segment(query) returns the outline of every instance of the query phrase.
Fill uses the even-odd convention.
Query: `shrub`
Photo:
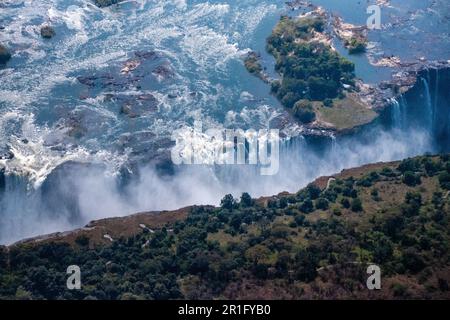
[[[347,209],[350,208],[351,204],[349,199],[347,198],[343,198],[341,201],[342,206]]]
[[[303,201],[299,207],[299,210],[304,213],[309,213],[313,211],[314,209],[313,203],[310,199],[306,199],[304,202]]]
[[[297,225],[297,226],[301,226],[303,225],[305,220],[305,216],[300,214],[296,216],[294,217],[296,218],[294,218]]]
[[[352,200],[351,205],[351,210],[354,212],[359,212],[363,211],[362,203],[360,199],[358,198],[356,198]]]
[[[79,236],[75,239],[75,243],[79,245],[80,246],[84,247],[89,245],[89,238],[85,235],[81,235]]]
[[[417,185],[421,183],[421,179],[419,175],[417,175],[410,171],[406,171],[403,176],[402,181],[404,183],[407,185],[412,187]]]
[[[315,120],[316,116],[311,103],[309,101],[305,100],[300,100],[295,103],[295,104],[293,108],[294,115],[300,122],[305,123],[309,123]]]
[[[333,105],[333,100],[329,98],[327,98],[323,101],[323,105],[327,107],[332,107]]]
[[[355,38],[352,38],[348,44],[349,55],[350,54],[355,54],[362,53],[366,51],[366,42],[363,40]]]
[[[224,196],[224,197],[221,201],[221,207],[224,209],[232,210],[236,206],[236,202],[232,195],[230,194],[228,194]]]
[[[241,206],[246,207],[251,207],[253,204],[253,200],[249,194],[245,192],[244,192],[241,197],[240,204]]]
[[[327,210],[329,207],[329,203],[327,199],[323,198],[318,198],[315,205],[316,207],[316,209],[323,210]]]

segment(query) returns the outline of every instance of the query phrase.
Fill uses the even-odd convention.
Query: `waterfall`
[[[34,220],[38,218],[39,212],[36,205],[36,197],[28,188],[28,182],[27,177],[6,173],[2,175],[2,185],[0,191],[0,239],[3,243],[6,238],[8,240],[17,237],[29,235],[30,230],[30,226]],[[21,230],[24,234],[16,234],[17,230]]]
[[[427,127],[430,131],[430,133],[433,129],[434,127],[434,112],[432,104],[430,90],[429,85],[427,80],[423,78],[421,78],[421,80],[424,86],[425,94],[425,101],[426,105],[425,114],[427,121]]]
[[[393,98],[392,101],[392,110],[391,114],[392,120],[392,126],[395,128],[402,128],[403,126],[402,116],[402,112],[400,104],[397,99]]]
[[[335,136],[333,134],[331,137],[331,152],[333,155],[336,154],[337,148],[337,140]]]
[[[439,70],[436,70],[435,77],[435,85],[434,102],[434,110],[438,110],[438,99],[439,81]]]
[[[400,97],[400,101],[401,123],[403,129],[408,121],[407,117],[409,115],[407,114],[409,107],[407,100],[403,94]]]

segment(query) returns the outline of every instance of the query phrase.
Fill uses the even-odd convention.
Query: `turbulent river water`
[[[202,120],[204,127],[255,129],[268,127],[286,114],[265,83],[249,74],[243,66],[242,57],[250,50],[259,51],[270,75],[273,70],[274,60],[264,52],[265,40],[282,14],[292,14],[283,1],[247,0],[197,1],[175,0],[167,1],[147,0],[125,1],[119,5],[100,9],[87,0],[47,0],[39,1],[0,1],[0,41],[12,48],[13,58],[0,71],[0,209],[0,243],[9,243],[22,238],[81,226],[90,220],[148,210],[173,209],[190,204],[218,204],[224,194],[247,191],[253,196],[269,195],[284,191],[295,191],[316,177],[365,163],[398,159],[414,155],[450,149],[448,72],[429,71],[423,74],[412,91],[392,102],[391,110],[362,132],[342,138],[310,138],[302,136],[302,128],[293,122],[282,128],[287,140],[282,143],[280,170],[276,176],[260,176],[256,167],[248,166],[205,167],[201,166],[167,167],[163,156],[171,145],[170,137],[173,130],[192,124],[194,120]],[[426,56],[431,60],[449,58],[449,7],[447,1],[391,1],[392,6],[382,10],[386,29],[369,34],[373,55],[394,54],[406,59]],[[337,1],[314,1],[341,15],[350,23],[364,24],[368,2],[348,0],[346,6],[337,5]],[[356,74],[368,83],[390,78],[391,69],[373,67],[365,56],[350,57],[356,64]],[[39,33],[41,24],[52,24],[57,35],[50,40],[42,39]]]

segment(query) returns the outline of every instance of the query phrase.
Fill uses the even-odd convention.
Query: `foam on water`
[[[274,194],[284,190],[295,191],[319,175],[331,174],[345,168],[370,162],[391,160],[430,151],[430,135],[421,128],[410,131],[371,131],[358,142],[351,140],[333,140],[332,148],[324,153],[316,153],[299,134],[303,128],[294,124],[285,129],[286,141],[282,147],[280,173],[272,177],[260,177],[257,168],[236,166],[216,167],[185,166],[176,169],[176,176],[169,179],[159,175],[152,166],[140,168],[140,180],[131,182],[124,192],[118,190],[115,174],[129,160],[134,148],[140,151],[141,142],[118,149],[117,145],[125,137],[147,135],[159,139],[169,137],[175,129],[184,128],[195,120],[201,120],[205,128],[265,128],[284,111],[269,93],[270,88],[245,70],[240,58],[257,43],[262,44],[281,13],[285,13],[284,4],[266,0],[225,0],[221,1],[149,0],[126,1],[119,5],[100,9],[87,0],[43,0],[39,1],[6,2],[6,8],[0,12],[0,17],[6,28],[0,32],[2,39],[13,51],[13,58],[5,69],[0,70],[0,150],[7,149],[15,156],[11,159],[2,159],[0,165],[20,175],[7,184],[7,196],[1,204],[0,244],[28,236],[80,226],[90,220],[145,210],[173,209],[192,204],[218,204],[225,193],[238,194],[246,190],[254,196]],[[113,72],[140,50],[155,51],[169,62],[175,74],[172,80],[157,79],[150,89],[109,88],[96,95],[80,99],[83,89],[77,80],[78,76]],[[76,220],[67,212],[46,212],[37,194],[22,192],[25,184],[29,190],[37,188],[55,167],[68,161],[106,164],[107,172],[94,170],[88,174],[71,177],[81,210]],[[119,113],[120,105],[105,102],[108,93],[131,97],[143,94],[153,94],[159,101],[156,111],[132,120]],[[40,25],[50,23],[56,29],[56,37],[44,41],[39,34]],[[71,134],[70,120],[74,119],[87,127],[83,137],[77,138]],[[381,43],[386,44],[387,32],[372,39],[374,55],[382,55]],[[200,134],[195,141],[211,152],[217,147]],[[401,103],[401,115],[394,115],[403,122],[405,104]],[[414,19],[423,19],[424,12],[418,10]]]
[[[56,129],[62,123],[46,120],[46,114],[51,113],[55,105],[62,104],[66,107],[76,109],[80,103],[72,88],[76,83],[75,77],[83,71],[106,69],[114,65],[120,65],[133,51],[149,49],[157,50],[169,58],[176,72],[177,81],[154,92],[161,102],[158,116],[163,119],[165,132],[170,133],[171,129],[178,127],[193,115],[208,118],[218,126],[215,112],[226,112],[235,106],[230,104],[224,108],[221,102],[234,95],[234,88],[224,87],[220,82],[222,77],[233,72],[229,60],[239,61],[248,48],[240,46],[239,41],[246,42],[263,19],[270,14],[275,14],[276,5],[265,2],[251,1],[244,4],[234,2],[226,3],[216,3],[197,1],[189,4],[185,1],[130,1],[117,6],[101,9],[86,1],[46,0],[37,3],[25,1],[19,5],[3,10],[1,15],[8,22],[3,33],[6,42],[13,48],[14,56],[11,72],[2,71],[2,82],[0,86],[0,118],[10,112],[16,112],[23,115],[33,113],[36,127],[42,126],[43,131]],[[118,117],[109,116],[107,122],[111,136],[101,138],[104,150],[108,150],[121,133],[133,131],[129,123]],[[39,25],[49,23],[57,30],[57,36],[50,41],[43,41],[39,34]],[[100,114],[111,113],[98,97],[82,101]],[[158,134],[162,134],[159,119],[138,120],[147,128]],[[175,100],[167,100],[167,93],[175,91],[182,94]],[[94,152],[86,142],[79,141],[83,152]],[[188,97],[191,92],[201,92],[201,99],[194,101]],[[50,159],[52,153],[43,146],[42,157],[48,152]],[[242,20],[244,14],[252,18]]]

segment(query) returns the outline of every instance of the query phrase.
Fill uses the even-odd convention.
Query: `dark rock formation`
[[[143,115],[148,112],[157,111],[158,100],[151,94],[143,94],[136,97],[138,98],[132,97],[124,99],[121,109],[121,113],[126,114],[128,117],[133,118],[139,117]]]
[[[118,3],[124,1],[122,0],[94,0],[95,4],[99,7],[104,8],[102,7],[107,7]]]
[[[5,170],[4,168],[0,168],[0,192],[1,192],[5,189],[6,183]]]
[[[0,45],[0,64],[6,64],[11,58],[11,54],[8,48],[5,46],[1,44]]]
[[[139,51],[134,53],[134,57],[124,62],[122,66],[113,69],[106,72],[102,72],[80,76],[76,77],[80,84],[87,86],[91,90],[95,90],[108,89],[108,91],[123,90],[134,87],[139,89],[149,83],[155,82],[156,79],[162,78],[166,79],[174,75],[173,69],[169,66],[167,61],[160,61],[162,57],[153,51]]]
[[[40,33],[43,38],[49,39],[56,35],[55,31],[52,27],[48,25],[41,26]]]
[[[163,80],[174,77],[175,74],[169,65],[165,64],[164,64],[156,67],[152,72],[158,79]]]

